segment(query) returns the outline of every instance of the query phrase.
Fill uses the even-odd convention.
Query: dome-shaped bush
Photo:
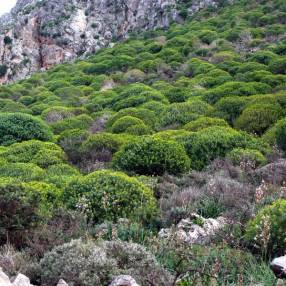
[[[131,116],[125,116],[123,117],[122,117],[116,121],[115,120],[114,124],[113,124],[111,129],[113,133],[123,133],[129,128],[136,125],[145,125],[143,121],[141,119]]]
[[[207,103],[200,100],[194,100],[194,101],[179,103],[175,103],[168,106],[162,113],[160,117],[160,125],[163,127],[172,126],[176,127],[194,120],[203,115],[206,115],[211,112],[213,108],[208,104]]]
[[[272,204],[261,209],[256,216],[256,217],[249,222],[246,228],[246,239],[254,243],[260,247],[261,251],[268,251],[273,254],[277,253],[284,254],[286,249],[285,231],[286,229],[286,199],[281,199],[276,201]],[[268,234],[268,229],[270,232],[270,236],[267,242],[266,249],[263,241]]]
[[[212,161],[217,158],[222,158],[226,156],[226,154],[235,148],[246,148],[258,150],[262,150],[266,152],[269,150],[267,145],[264,144],[259,140],[246,133],[237,131],[231,128],[225,127],[216,126],[203,129],[197,132],[192,133],[189,135],[180,139],[184,146],[189,156],[192,160],[192,167],[199,170],[204,168],[206,166]]]
[[[284,118],[276,123],[274,126],[265,133],[264,137],[268,142],[272,144],[276,144],[281,150],[286,151],[286,118]]]
[[[133,172],[144,175],[162,175],[165,173],[176,174],[180,174],[185,172],[189,169],[190,161],[183,147],[175,141],[165,141],[161,139],[149,137],[142,137],[134,142],[127,144],[115,155],[113,163],[116,168],[129,172]]]
[[[90,220],[97,222],[102,222],[105,220],[115,221],[119,218],[149,217],[153,215],[155,211],[155,200],[151,190],[138,181],[137,179],[129,177],[123,173],[108,171],[97,171],[70,183],[65,190],[64,195],[64,199],[69,207],[73,209],[80,208],[86,212]]]
[[[205,128],[213,126],[222,126],[227,127],[228,125],[228,124],[225,120],[218,118],[205,117],[201,117],[197,119],[193,121],[192,121],[184,126],[184,129],[188,131],[192,131],[194,132],[199,130]]]
[[[44,176],[45,173],[43,169],[34,164],[28,163],[6,163],[0,166],[0,177],[7,178],[11,178],[19,182],[25,182],[41,180]]]
[[[59,198],[61,194],[59,190],[52,185],[44,183],[39,183],[35,182],[31,183],[16,183],[9,180],[4,181],[0,178],[0,203],[1,207],[0,218],[0,242],[4,242],[9,237],[10,242],[15,244],[20,243],[20,245],[30,229],[35,227],[42,221],[47,219],[53,212],[53,210],[59,206]]]
[[[52,133],[49,128],[44,122],[37,118],[27,114],[15,113],[2,113],[0,116],[0,145],[10,145],[14,143],[28,140],[35,139],[43,141],[47,141],[52,140]]]
[[[0,157],[1,157],[7,160],[7,162],[14,163],[33,163],[41,167],[41,168],[45,168],[51,165],[59,164],[65,162],[66,162],[66,157],[62,149],[54,143],[37,141],[38,140],[31,140],[26,142],[16,143],[10,146],[4,151],[1,153]]]
[[[235,123],[236,128],[260,135],[264,133],[269,127],[276,122],[283,116],[283,112],[282,108],[278,105],[270,104],[255,104],[246,108],[238,118]]]

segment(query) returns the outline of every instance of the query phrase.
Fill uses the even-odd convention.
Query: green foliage
[[[111,116],[106,125],[108,127],[106,128],[111,128],[115,122],[119,120],[121,118],[127,116],[129,116],[137,118],[141,120],[147,125],[151,126],[152,127],[154,126],[157,120],[154,112],[151,110],[144,108],[127,108],[122,110],[121,110],[112,116]]]
[[[205,117],[199,117],[199,118],[185,125],[184,128],[185,129],[188,131],[194,131],[192,132],[198,131],[201,129],[213,126],[222,126],[227,127],[228,125],[228,124],[225,120],[217,118]]]
[[[3,242],[8,236],[11,243],[17,244],[22,243],[29,230],[35,227],[52,215],[54,209],[59,205],[60,191],[52,185],[41,183],[16,183],[11,180],[5,181],[1,180],[0,185],[0,202],[1,206],[0,219],[0,240]]]
[[[213,104],[217,102],[220,99],[226,96],[247,96],[257,94],[264,94],[271,90],[270,86],[266,84],[262,83],[250,82],[247,83],[243,82],[228,82],[220,86],[209,90],[205,92],[203,97],[208,103]]]
[[[7,148],[2,152],[1,151],[0,157],[4,159],[10,163],[32,163],[42,168],[45,168],[51,165],[58,164],[65,162],[66,158],[64,153],[60,147],[53,143],[48,142],[44,142],[33,140],[20,143],[16,143],[12,145]]]
[[[259,166],[265,165],[267,161],[263,154],[260,151],[256,150],[237,148],[231,151],[227,156],[232,162],[233,164],[238,165],[238,166],[243,164],[247,167],[248,166],[251,168],[255,168]]]
[[[116,121],[114,123],[111,128],[112,132],[115,133],[122,133],[126,132],[129,128],[134,126],[137,125],[145,125],[143,121],[140,119],[135,117],[129,116],[124,116],[122,117]]]
[[[226,97],[221,99],[215,104],[216,112],[215,110],[216,115],[224,119],[230,123],[232,125],[234,125],[236,119],[237,119],[244,109],[248,102],[248,99],[244,97]]]
[[[116,154],[113,163],[114,167],[129,172],[133,172],[144,175],[163,175],[164,173],[175,174],[180,174],[188,171],[190,165],[190,161],[182,146],[174,141],[167,141],[160,139],[149,137],[142,137],[134,142],[124,145],[122,149]]]
[[[138,217],[147,219],[154,215],[155,211],[155,200],[151,190],[134,178],[129,177],[123,173],[108,171],[98,171],[88,175],[88,176],[76,180],[70,183],[65,190],[64,195],[64,199],[68,207],[75,209],[80,208],[88,215],[89,219],[95,222],[103,222],[104,220],[115,221],[120,218],[131,218]]]
[[[164,110],[160,116],[160,125],[163,127],[177,127],[185,124],[200,117],[200,116],[209,114],[212,110],[212,107],[208,104],[207,103],[200,100],[195,100],[193,101],[186,102],[180,103],[175,103],[170,105]]]
[[[10,145],[16,142],[19,142],[27,140],[35,139],[39,140],[46,141],[52,140],[52,134],[48,126],[38,118],[26,114],[16,113],[0,113],[0,145]]]
[[[227,153],[234,149],[239,147],[243,148],[258,149],[262,147],[262,145],[259,140],[252,137],[246,134],[227,127],[210,127],[191,134],[187,136],[180,139],[184,145],[187,152],[192,161],[192,167],[197,170],[201,170],[216,158],[225,157]]]
[[[38,181],[42,179],[44,175],[44,170],[37,166],[37,165],[29,163],[7,163],[0,166],[0,171],[2,179],[3,178],[15,178],[15,181],[22,182]]]
[[[198,36],[201,41],[206,44],[211,44],[217,37],[218,36],[216,32],[215,31],[207,30],[202,30],[199,34]]]
[[[269,67],[270,71],[271,71],[275,74],[286,74],[286,58],[284,57],[285,58],[280,58],[272,61],[270,62]]]
[[[255,104],[246,108],[242,113],[237,119],[235,123],[236,128],[260,135],[264,133],[267,129],[275,123],[283,116],[283,112],[282,108],[278,105],[268,104]]]
[[[245,235],[246,239],[252,242],[259,247],[262,252],[265,252],[273,254],[278,253],[284,254],[286,247],[285,237],[286,219],[286,199],[279,199],[272,204],[261,209],[256,216],[256,217],[249,222],[246,228],[246,233]],[[265,239],[265,235],[266,229],[269,229],[270,233],[269,239]]]
[[[283,120],[280,120],[271,128],[265,133],[264,138],[270,143],[274,145],[275,143],[281,150],[286,151],[286,119],[281,119]]]

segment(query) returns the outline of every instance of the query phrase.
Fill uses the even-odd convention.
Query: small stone
[[[68,286],[68,284],[62,279],[60,279],[57,285],[58,286]]]
[[[131,276],[127,275],[121,275],[117,277],[116,277],[110,285],[111,286],[139,286],[139,284],[137,284],[137,283]]]
[[[282,279],[286,279],[286,256],[283,256],[276,258],[271,262],[270,266],[272,270],[276,276],[278,278]]]

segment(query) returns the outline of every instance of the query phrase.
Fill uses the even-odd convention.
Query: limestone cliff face
[[[6,83],[22,79],[37,71],[47,69],[57,64],[72,60],[78,57],[84,57],[121,39],[126,38],[129,32],[141,31],[161,27],[166,27],[173,21],[180,21],[179,6],[182,0],[19,0],[16,6],[10,13],[0,18],[0,83]],[[215,0],[194,0],[182,2],[189,2],[189,13],[191,14],[208,5],[217,5]]]

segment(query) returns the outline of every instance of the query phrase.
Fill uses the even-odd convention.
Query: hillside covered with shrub
[[[268,265],[271,259],[285,254],[286,246],[286,2],[282,0],[262,1],[219,1],[218,7],[208,7],[188,18],[187,10],[192,1],[182,1],[180,12],[184,22],[172,24],[170,28],[130,34],[130,39],[117,43],[114,47],[102,49],[87,59],[59,65],[46,72],[34,74],[28,79],[0,87],[0,254],[0,267],[11,276],[21,272],[28,276],[34,285],[53,286],[61,279],[74,286],[109,285],[114,277],[121,274],[132,275],[139,285],[273,285],[275,278]],[[203,227],[204,219],[224,217],[226,226],[209,239],[207,243],[187,243],[174,235],[164,238],[159,234],[161,229],[175,229],[181,220],[192,217],[195,212],[201,216],[192,220],[192,224]]]

